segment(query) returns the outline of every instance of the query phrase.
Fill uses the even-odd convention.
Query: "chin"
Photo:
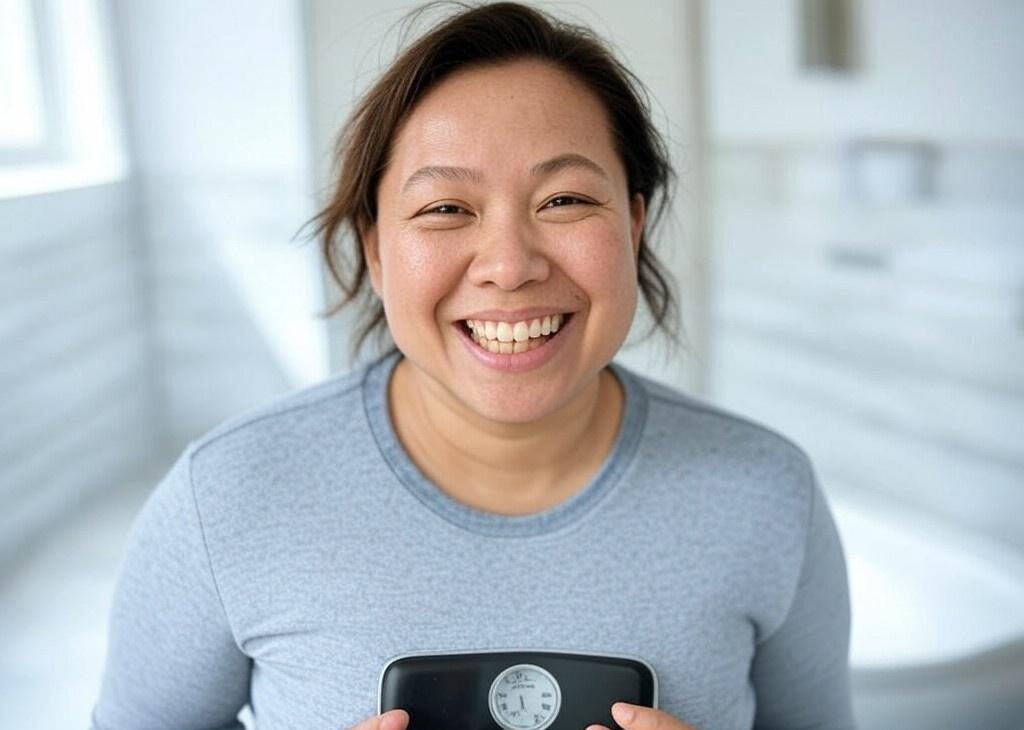
[[[472,410],[482,417],[495,422],[509,424],[527,424],[542,420],[558,409],[563,403],[548,400],[542,397],[519,398],[506,392],[493,399],[474,397],[470,394],[466,402]]]

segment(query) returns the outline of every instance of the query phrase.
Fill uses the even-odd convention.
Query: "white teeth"
[[[530,320],[526,320],[513,323],[498,321],[466,320],[466,324],[472,333],[471,337],[483,347],[493,352],[522,352],[542,343],[536,342],[539,338],[557,333],[564,319],[564,315],[556,314]]]

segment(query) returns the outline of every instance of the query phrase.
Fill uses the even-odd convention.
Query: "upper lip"
[[[534,307],[515,310],[502,310],[496,309],[482,310],[462,317],[459,321],[472,320],[495,321],[502,321],[511,323],[536,319],[555,314],[571,314],[572,310],[556,306]]]

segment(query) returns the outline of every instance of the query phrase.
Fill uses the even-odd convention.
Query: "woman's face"
[[[374,291],[381,297],[392,337],[426,387],[490,420],[524,424],[552,414],[588,386],[613,357],[628,334],[637,303],[637,252],[644,219],[643,196],[629,197],[625,171],[615,151],[609,121],[599,99],[566,72],[540,61],[524,60],[456,72],[422,97],[398,132],[378,192],[378,220],[362,234]],[[554,336],[504,345],[526,353],[501,354],[501,345],[479,345],[472,339],[466,320],[507,322],[515,339],[546,314],[572,313]],[[501,339],[503,326],[477,328]]]

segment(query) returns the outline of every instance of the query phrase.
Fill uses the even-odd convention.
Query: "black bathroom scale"
[[[619,730],[611,715],[611,706],[617,701],[657,708],[657,678],[653,667],[639,657],[544,650],[497,650],[474,652],[422,652],[400,655],[388,661],[380,676],[378,714],[399,708],[409,712],[408,730],[582,730],[595,722]]]

